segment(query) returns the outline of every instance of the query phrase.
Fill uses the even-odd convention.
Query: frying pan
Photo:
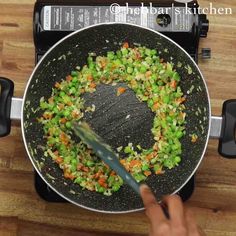
[[[236,120],[236,100],[230,100],[224,103],[222,117],[211,117],[211,110],[208,89],[202,74],[193,59],[178,45],[170,39],[155,31],[131,24],[108,23],[91,26],[73,33],[61,40],[46,53],[33,72],[26,87],[23,99],[13,97],[13,82],[4,78],[0,79],[1,88],[0,105],[0,133],[2,137],[10,133],[11,119],[21,119],[22,132],[25,148],[34,167],[43,180],[56,192],[70,202],[87,209],[101,212],[118,213],[131,212],[143,209],[143,205],[141,200],[132,189],[125,185],[117,192],[110,196],[105,196],[99,193],[84,190],[78,185],[64,178],[62,170],[49,158],[45,158],[42,147],[46,145],[46,141],[43,137],[42,125],[37,122],[36,118],[42,116],[42,111],[38,110],[40,97],[49,98],[55,82],[63,79],[78,66],[85,66],[88,53],[94,52],[98,55],[104,55],[109,51],[118,51],[122,42],[128,42],[132,47],[138,44],[153,49],[157,49],[160,56],[166,61],[174,63],[175,68],[181,77],[180,85],[187,99],[185,104],[186,108],[186,134],[182,139],[182,160],[179,166],[171,170],[166,169],[164,174],[151,176],[147,179],[147,183],[152,189],[158,199],[167,194],[177,193],[188,181],[196,171],[203,158],[210,135],[219,138],[219,151],[222,155],[232,158],[236,157],[236,147],[234,135]],[[115,149],[119,146],[126,146],[129,141],[147,148],[153,146],[153,139],[151,131],[154,116],[145,103],[140,103],[132,90],[128,89],[126,93],[119,97],[115,96],[117,88],[109,85],[100,85],[94,93],[85,95],[85,100],[87,105],[95,104],[97,110],[91,115],[86,115],[85,119],[102,138]],[[190,137],[194,133],[199,137],[197,142],[193,144]],[[130,119],[124,119],[130,114]]]

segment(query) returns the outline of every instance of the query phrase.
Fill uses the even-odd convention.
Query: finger
[[[156,200],[156,199],[151,190],[147,185],[141,185],[140,188],[140,192],[144,205],[146,209],[146,213],[151,222],[152,225],[155,225],[165,220],[166,220],[166,218],[161,208],[161,207]]]
[[[202,230],[200,226],[197,226],[198,230],[198,235],[196,236],[206,236],[206,233]]]
[[[184,225],[185,224],[184,215],[184,209],[183,204],[181,198],[177,195],[173,195],[169,196],[166,196],[163,200],[163,202],[167,205],[171,222],[174,226]]]
[[[152,223],[150,230],[150,235],[148,236],[168,236],[172,235],[171,232],[171,227],[168,221],[161,221],[163,222],[159,225],[153,225]],[[182,234],[181,236],[183,236]]]
[[[193,214],[191,210],[187,209],[186,209],[185,213],[186,221],[189,234],[190,232],[191,234],[191,235],[195,236],[199,236],[203,235],[202,236],[206,234],[203,234],[201,230],[199,230],[197,225]]]

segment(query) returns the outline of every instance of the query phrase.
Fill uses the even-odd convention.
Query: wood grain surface
[[[58,204],[45,202],[35,193],[33,177],[33,168],[25,152],[21,136],[21,127],[15,124],[9,136],[0,139],[0,236],[52,236],[56,235],[67,236],[79,235],[83,236],[106,235],[147,235],[148,229],[148,222],[143,212],[121,215],[110,215],[94,213],[69,204]],[[185,205],[193,210],[198,223],[209,236],[236,236],[236,160],[223,159],[217,152],[218,140],[210,140],[205,157],[196,175],[196,188],[192,197]],[[201,47],[212,47],[212,56],[211,60],[199,63],[208,85],[212,104],[212,111],[214,115],[221,115],[223,100],[236,98],[236,1],[219,1],[213,0],[213,6],[218,7],[232,7],[233,15],[209,15],[210,23],[210,30],[207,39],[202,40]],[[12,79],[15,83],[15,96],[22,96],[27,81],[34,67],[34,48],[32,34],[32,24],[33,0],[0,0],[0,75]],[[199,0],[201,6],[208,6],[209,1]]]

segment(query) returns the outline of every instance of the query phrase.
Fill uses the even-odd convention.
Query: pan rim
[[[71,33],[60,40],[49,49],[43,56],[39,62],[34,68],[30,76],[25,88],[23,98],[23,103],[21,111],[21,126],[22,136],[25,148],[28,156],[33,166],[37,173],[48,186],[56,193],[67,201],[71,203],[84,209],[89,210],[94,212],[110,214],[121,214],[137,212],[144,210],[144,207],[136,209],[129,210],[123,211],[110,211],[100,210],[85,206],[80,204],[69,198],[65,196],[57,190],[49,183],[47,181],[42,174],[35,163],[28,148],[25,135],[24,126],[24,111],[25,101],[28,89],[32,79],[36,71],[41,64],[50,52],[60,44],[67,39],[79,33],[88,29],[100,26],[113,25],[125,25],[132,26],[150,31],[164,38],[179,48],[184,52],[186,56],[188,56],[197,69],[200,76],[204,84],[206,93],[207,93],[209,114],[208,121],[208,130],[205,145],[202,151],[202,155],[197,164],[195,168],[183,184],[170,195],[175,194],[181,190],[193,176],[199,167],[204,157],[208,144],[210,135],[211,119],[211,103],[208,89],[206,81],[198,65],[193,59],[187,52],[187,51],[174,41],[168,37],[159,32],[149,28],[134,24],[128,23],[108,22],[106,23],[101,23],[92,25],[78,30]]]

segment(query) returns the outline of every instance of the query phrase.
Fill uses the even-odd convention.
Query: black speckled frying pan
[[[157,49],[161,57],[166,61],[171,61],[176,65],[182,63],[181,67],[174,67],[181,76],[181,87],[187,97],[186,106],[187,119],[186,134],[181,140],[183,152],[181,165],[171,170],[165,170],[165,174],[157,176],[152,174],[147,181],[159,200],[164,195],[178,192],[197,170],[205,152],[210,134],[215,137],[220,137],[219,151],[223,155],[229,157],[236,157],[236,146],[234,137],[236,110],[236,101],[232,100],[228,101],[224,104],[223,117],[211,117],[210,102],[206,83],[198,67],[192,59],[180,46],[161,34],[145,28],[128,24],[109,23],[89,27],[73,33],[57,43],[43,58],[34,70],[27,85],[23,99],[12,98],[13,90],[13,82],[4,78],[0,79],[1,88],[0,105],[0,136],[7,135],[10,131],[11,119],[21,119],[22,131],[25,147],[35,169],[47,184],[65,199],[81,207],[96,211],[114,213],[132,212],[143,209],[142,201],[131,188],[126,185],[111,196],[107,196],[86,190],[82,190],[80,186],[64,178],[62,171],[50,158],[45,158],[40,148],[44,143],[42,127],[35,119],[40,116],[40,111],[34,112],[38,107],[41,96],[49,98],[54,84],[67,76],[77,66],[81,66],[85,64],[89,52],[94,52],[98,55],[103,55],[108,51],[118,50],[120,43],[127,41],[130,45],[137,44]],[[140,103],[135,96],[134,92],[130,90],[121,96],[116,96],[116,88],[108,85],[100,85],[95,93],[85,95],[87,105],[95,103],[96,109],[92,116],[85,116],[86,120],[103,139],[114,148],[121,146],[126,146],[129,141],[135,144],[140,144],[144,147],[152,147],[153,139],[151,132],[152,124],[154,116],[145,103]],[[194,133],[200,138],[194,145],[189,136]],[[192,70],[192,74],[188,74],[188,67]],[[194,86],[192,93],[188,93],[193,87]],[[129,114],[130,119],[126,119]]]

